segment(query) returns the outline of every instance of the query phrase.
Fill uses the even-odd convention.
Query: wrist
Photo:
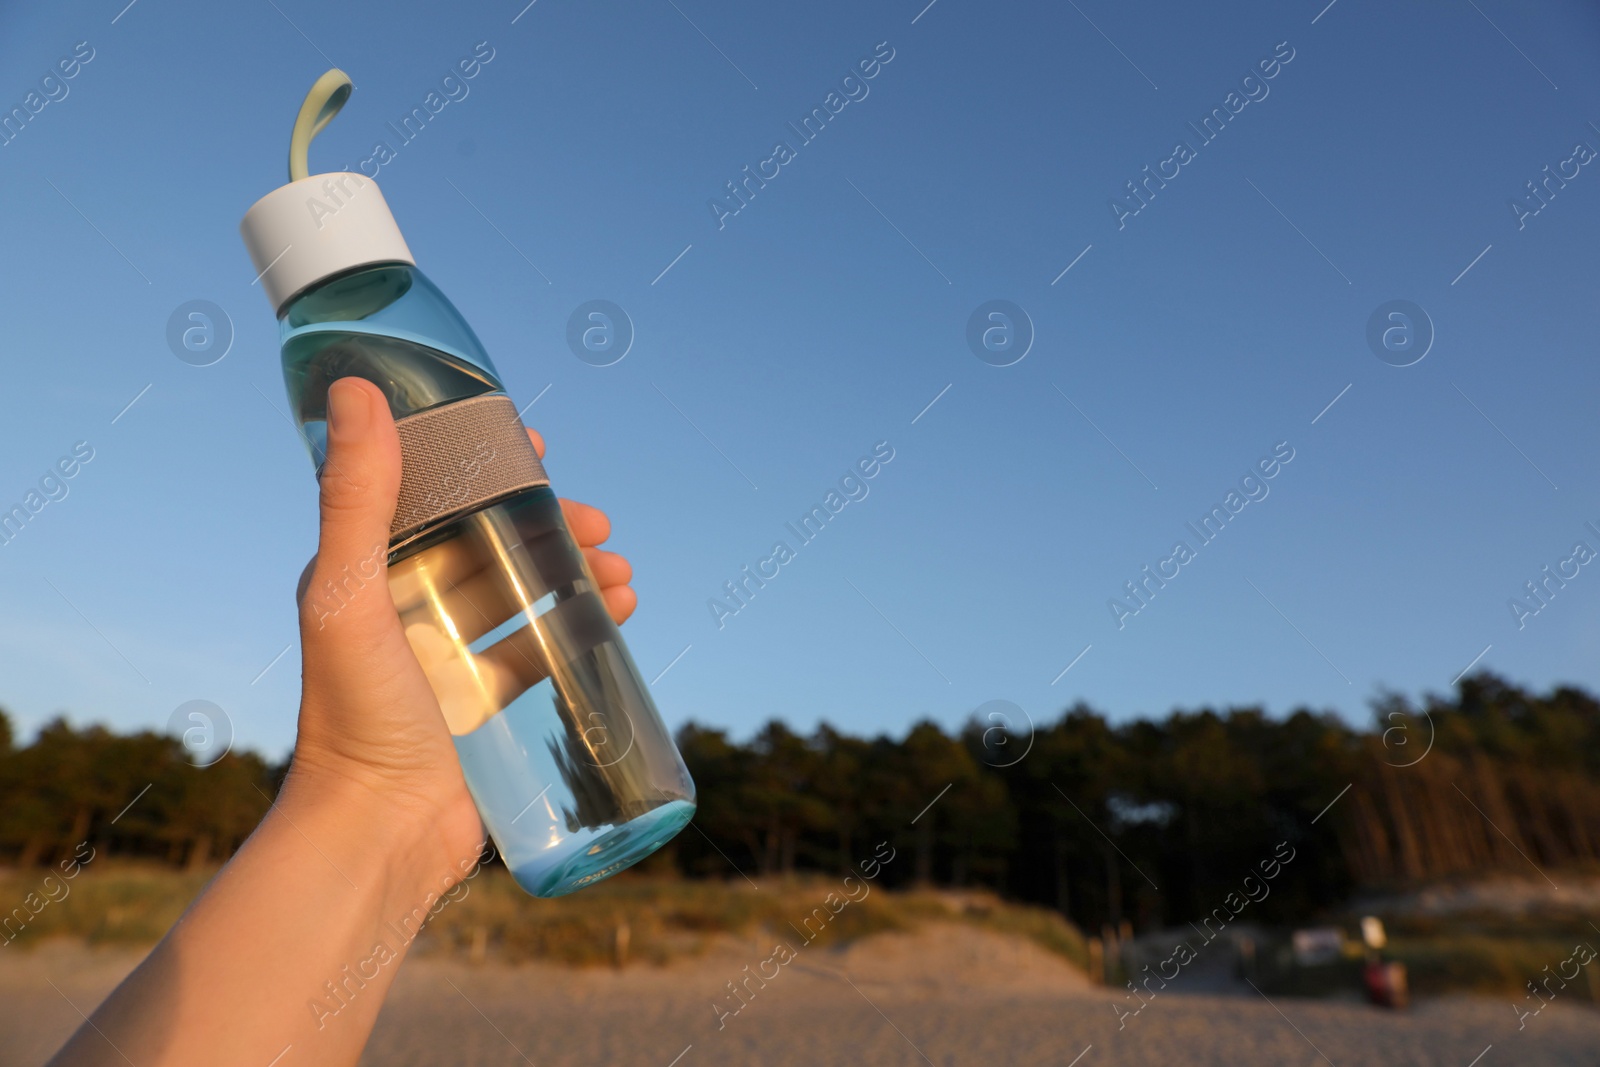
[[[413,793],[390,790],[297,753],[275,806],[293,832],[306,838],[342,876],[362,890],[377,890],[384,913],[408,914],[421,902],[435,899],[467,875],[482,848],[472,848],[469,855],[462,855],[462,835],[446,833],[451,820],[445,806]],[[477,825],[477,842],[482,842],[481,824]]]

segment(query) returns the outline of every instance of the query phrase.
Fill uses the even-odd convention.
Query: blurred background
[[[1600,594],[1600,481],[1592,451],[1594,230],[1600,218],[1600,16],[1590,4],[1133,2],[739,5],[713,0],[425,4],[71,0],[0,11],[0,193],[5,199],[6,417],[0,423],[0,848],[9,902],[85,841],[96,851],[71,900],[28,914],[6,939],[38,942],[28,964],[0,960],[37,1062],[78,1017],[38,976],[78,976],[85,1010],[124,964],[60,945],[146,946],[262,817],[293,750],[299,655],[292,590],[316,538],[313,468],[286,415],[274,318],[236,232],[245,209],[284,181],[288,132],[306,88],[331,65],[349,72],[357,91],[311,150],[311,170],[375,174],[419,262],[479,332],[528,423],[543,433],[556,489],[607,510],[641,602],[624,632],[701,788],[697,822],[642,871],[557,905],[533,905],[497,882],[429,927],[438,964],[482,982],[483,968],[606,965],[574,986],[670,1015],[691,986],[694,1034],[612,1045],[501,1041],[466,1003],[437,1008],[462,1062],[516,1062],[525,1047],[583,1062],[839,1055],[847,1044],[871,1062],[953,1062],[989,1046],[1017,1059],[1188,1057],[1456,1063],[1520,1040],[1515,1062],[1567,1062],[1595,1039],[1600,973],[1576,946],[1600,944]],[[831,951],[862,988],[821,983],[771,1010],[765,1045],[715,1045],[716,1000],[768,930],[796,920],[885,841],[896,853]],[[967,1019],[924,989],[902,1016],[866,1006],[909,996],[938,960],[1004,1000]],[[1172,968],[1173,938],[1208,939],[1227,913],[1225,941],[1169,981],[1195,1008],[1126,987]],[[834,1034],[781,1037],[785,1010],[845,995]],[[1354,1000],[1393,1003],[1391,962],[1405,963],[1413,1012],[1377,1017]],[[400,1019],[385,1016],[373,1054],[406,1063]],[[645,965],[712,968],[699,984],[634,976]],[[794,555],[763,586],[746,580],[782,541]],[[871,455],[884,460],[862,496],[839,481]],[[1226,1026],[1207,997],[1235,997]],[[498,1024],[524,1025],[513,996]],[[821,533],[795,532],[821,506]]]

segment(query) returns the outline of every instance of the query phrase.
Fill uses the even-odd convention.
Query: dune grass
[[[1485,911],[1442,914],[1384,914],[1389,937],[1383,955],[1405,965],[1410,993],[1422,996],[1463,993],[1505,996],[1518,1003],[1529,996],[1528,983],[1550,979],[1551,985],[1541,988],[1541,996],[1600,1007],[1600,959],[1576,970],[1576,947],[1600,948],[1600,932],[1584,911],[1570,906],[1515,914]],[[1261,984],[1267,992],[1290,995],[1320,996],[1360,989],[1364,955],[1356,930],[1357,914],[1350,914],[1343,920],[1347,939],[1342,958],[1330,964],[1299,968],[1288,965],[1287,932],[1277,932],[1263,956]],[[1576,975],[1562,982],[1558,974]]]
[[[0,945],[26,946],[48,937],[73,937],[92,944],[149,944],[159,939],[210,879],[216,870],[185,871],[149,864],[121,864],[101,858],[85,866],[70,880],[47,868],[5,871],[0,880]]]
[[[1556,969],[1569,958],[1574,944],[1543,939],[1515,940],[1474,935],[1462,935],[1436,940],[1396,939],[1389,945],[1392,956],[1406,964],[1410,986],[1415,993],[1470,992],[1501,994],[1519,1001],[1527,992],[1526,983],[1546,976],[1545,967]],[[1567,999],[1584,1002],[1600,1001],[1600,973],[1593,978],[1581,973],[1575,982],[1568,985]],[[1600,967],[1592,963],[1585,971],[1596,972]]]
[[[1391,954],[1406,964],[1412,988],[1419,993],[1462,991],[1503,994],[1519,999],[1527,994],[1527,982],[1545,979],[1551,971],[1572,971],[1572,965],[1563,966],[1579,944],[1600,950],[1600,936],[1590,915],[1571,906],[1544,908],[1532,913],[1512,915],[1466,911],[1445,916],[1409,916],[1389,919]],[[1600,963],[1597,959],[1565,987],[1562,994],[1570,999],[1600,1004]]]
[[[704,953],[720,941],[735,939],[768,944],[776,937],[794,938],[808,920],[817,946],[837,946],[881,932],[913,930],[932,922],[966,923],[1001,934],[1024,937],[1079,966],[1088,963],[1084,938],[1054,911],[1006,903],[988,892],[896,891],[852,881],[857,899],[850,900],[840,879],[814,876],[766,881],[757,889],[742,881],[689,881],[630,871],[567,897],[541,901],[521,892],[502,868],[485,868],[433,916],[418,939],[416,951],[513,962],[536,960],[580,966],[667,962]],[[4,938],[21,948],[50,937],[69,937],[97,945],[149,945],[160,938],[214,873],[214,869],[184,872],[154,865],[102,859],[86,867],[73,881],[45,881],[46,871],[11,871],[0,874],[0,906],[13,910]]]
[[[839,946],[875,934],[953,921],[1029,940],[1081,968],[1088,968],[1087,944],[1079,930],[1051,910],[1008,903],[983,891],[890,890],[876,887],[847,905],[841,880],[818,876],[763,880],[759,890],[742,881],[694,881],[630,871],[573,895],[542,901],[522,893],[503,869],[492,866],[467,883],[465,894],[440,908],[419,937],[415,952],[513,963],[534,960],[577,966],[665,963],[699,955],[732,938],[766,950],[776,938],[795,938],[809,916],[818,946]],[[73,938],[92,945],[146,946],[158,940],[215,873],[214,868],[191,871],[105,858],[86,866],[70,882],[41,870],[0,871],[0,948],[23,949],[52,937]],[[1489,915],[1389,918],[1391,956],[1406,963],[1412,992],[1426,996],[1454,991],[1522,997],[1527,982],[1567,959],[1580,941],[1600,948],[1600,937],[1585,914],[1548,914],[1510,918]],[[1577,1002],[1600,1001],[1599,959],[1561,993]],[[1271,982],[1280,992],[1325,993],[1316,982]],[[1354,988],[1360,961],[1353,961],[1329,988]]]
[[[502,867],[489,867],[467,884],[466,894],[443,906],[422,931],[415,952],[511,963],[535,959],[569,966],[661,965],[738,940],[767,951],[776,939],[793,939],[809,917],[815,945],[839,945],[887,931],[910,931],[932,923],[960,923],[1028,940],[1082,969],[1089,965],[1083,934],[1053,910],[1010,903],[984,891],[890,890],[877,888],[847,904],[838,878],[812,877],[764,880],[759,890],[742,881],[693,881],[631,871],[571,895],[543,902],[522,892]],[[24,950],[48,937],[68,937],[94,945],[148,946],[161,938],[217,870],[179,870],[142,862],[97,859],[69,882],[40,869],[0,873],[0,949]],[[1389,918],[1389,956],[1405,963],[1414,994],[1473,992],[1522,998],[1527,982],[1570,957],[1577,942],[1600,946],[1600,936],[1584,914],[1550,912],[1514,918],[1473,915]],[[1600,1001],[1599,959],[1561,993],[1572,1001]],[[1326,989],[1287,980],[1273,983],[1281,992],[1324,993]],[[1359,961],[1349,961],[1350,974],[1329,987],[1354,987]]]

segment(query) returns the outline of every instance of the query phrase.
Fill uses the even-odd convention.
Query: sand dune
[[[1262,1065],[1311,1064],[1464,1067],[1491,1045],[1480,1066],[1593,1063],[1600,1040],[1600,1012],[1557,1002],[1519,1033],[1509,1001],[1461,997],[1421,1002],[1412,1012],[1394,1015],[1353,1002],[1280,1000],[1270,1004],[1256,994],[1165,993],[1119,1031],[1113,993],[1089,986],[1078,972],[1029,943],[967,927],[941,926],[910,934],[881,934],[839,950],[804,947],[732,1015],[726,984],[771,955],[771,944],[728,940],[704,958],[671,966],[580,970],[535,964],[515,967],[421,957],[405,964],[363,1062],[384,1067],[555,1064],[583,1067],[697,1067],[709,1064],[779,1067],[833,1063],[860,1065],[1048,1064],[1065,1067],[1081,1054],[1080,1067],[1114,1064]],[[0,958],[0,1059],[24,1067],[40,1064],[79,1020],[62,994],[87,1009],[138,960],[138,954],[56,943]]]

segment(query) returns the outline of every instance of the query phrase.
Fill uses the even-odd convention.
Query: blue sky
[[[718,0],[354,5],[112,0],[9,7],[0,16],[0,103],[15,108],[83,40],[94,53],[0,152],[8,352],[0,495],[9,508],[82,440],[94,455],[0,553],[0,700],[26,733],[57,712],[127,728],[162,725],[185,700],[213,700],[231,714],[241,743],[277,755],[291,744],[299,681],[292,586],[314,546],[314,477],[283,410],[275,325],[236,233],[244,209],[283,180],[289,128],[305,90],[332,63],[351,73],[358,91],[312,149],[313,172],[358,166],[381,138],[398,150],[378,179],[422,267],[473,323],[548,449],[556,488],[609,510],[642,600],[627,636],[671,722],[695,719],[746,734],[767,719],[896,732],[923,716],[951,725],[994,698],[1046,719],[1080,698],[1119,719],[1205,704],[1330,708],[1361,722],[1379,690],[1443,691],[1472,660],[1523,683],[1600,685],[1600,569],[1585,566],[1520,628],[1507,603],[1600,525],[1593,422],[1600,169],[1572,161],[1577,143],[1600,150],[1600,19],[1589,5],[1307,3],[983,5],[957,0],[751,8]],[[567,318],[594,298],[624,307],[637,335],[626,359],[597,368],[567,348]],[[202,368],[178,360],[165,341],[169,316],[192,299],[224,308],[235,334],[226,358]],[[1422,361],[1396,368],[1368,348],[1368,318],[1394,299],[1424,308],[1435,336]],[[968,318],[991,299],[1022,307],[1035,335],[1023,360],[995,367],[968,348]],[[880,441],[895,455],[809,545],[785,532]],[[482,41],[494,56],[409,145],[388,130]],[[1294,457],[1204,546],[1187,530],[1283,441]],[[781,539],[796,556],[720,629],[708,602]],[[1182,539],[1195,553],[1122,628],[1108,603]],[[720,219],[708,203],[785,139],[794,154],[737,214]],[[1110,205],[1182,140],[1194,153],[1135,215]],[[1521,224],[1509,203],[1548,168],[1573,176]],[[854,94],[809,144],[789,129],[833,92]],[[1217,107],[1229,121],[1209,144],[1189,128]],[[841,80],[874,52],[893,55],[865,83]]]

